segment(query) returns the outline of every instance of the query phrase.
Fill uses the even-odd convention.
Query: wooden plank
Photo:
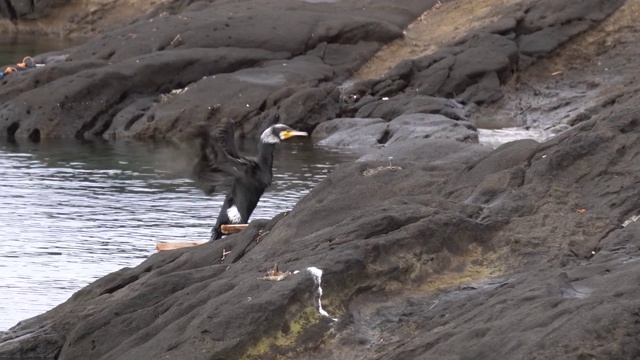
[[[228,234],[226,235],[237,233],[243,230],[248,227],[248,224],[230,224],[226,225],[221,225],[221,232],[224,234]]]
[[[165,251],[177,249],[187,247],[197,246],[198,245],[204,244],[207,242],[180,242],[172,243],[160,242],[156,244],[156,247],[158,251]]]
[[[172,243],[160,242],[156,244],[157,251],[165,251],[177,249],[186,247],[190,247],[200,245],[207,242],[178,242]],[[221,225],[221,232],[227,235],[237,233],[241,231],[246,228],[249,224],[231,224],[227,225]]]

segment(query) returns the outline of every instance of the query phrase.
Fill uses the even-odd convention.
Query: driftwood
[[[190,247],[200,245],[207,242],[174,242],[176,243],[158,242],[156,246],[157,251],[165,251],[177,249],[186,247]],[[234,224],[230,225],[221,225],[221,232],[226,235],[237,233],[246,228],[249,224]]]
[[[227,225],[221,225],[221,231],[222,233],[227,235],[237,233],[243,230],[247,227],[248,227],[248,224],[231,224]]]
[[[174,243],[162,242],[158,242],[156,245],[156,249],[159,251],[165,251],[177,249],[186,247],[190,247],[200,245],[205,243],[207,242],[178,242]]]

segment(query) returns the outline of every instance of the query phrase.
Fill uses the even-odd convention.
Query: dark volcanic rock
[[[452,100],[428,96],[408,96],[402,95],[391,99],[385,98],[374,100],[371,96],[367,102],[367,94],[363,98],[362,88],[355,86],[345,90],[341,98],[341,105],[347,108],[347,112],[356,110],[355,118],[342,118],[330,120],[320,125],[314,133],[314,138],[323,138],[319,143],[326,146],[345,147],[378,147],[411,138],[442,138],[474,143],[478,141],[477,129],[465,119],[461,105]],[[355,100],[357,104],[349,104],[351,100]]]
[[[340,147],[377,147],[390,145],[400,141],[411,139],[450,139],[462,142],[475,143],[479,142],[476,128],[468,122],[461,120],[453,120],[442,115],[434,114],[415,113],[400,116],[387,123],[381,119],[342,118],[327,121],[318,126],[313,135],[315,139],[322,138],[318,143],[323,146]]]
[[[386,100],[382,99],[378,101],[368,103],[360,108],[356,114],[357,117],[379,117],[389,121],[401,115],[418,113],[435,114],[440,114],[455,120],[464,120],[463,110],[461,106],[455,102],[444,98],[427,96],[412,96],[402,95],[400,96]]]
[[[324,146],[341,147],[374,147],[382,145],[386,140],[385,135],[388,131],[388,125],[383,119],[361,118],[340,118],[327,121],[319,125],[311,135],[319,142],[317,143]]]
[[[315,188],[292,211],[268,222],[256,221],[245,231],[212,244],[156,254],[134,269],[125,268],[95,282],[52,311],[25,322],[5,333],[0,341],[0,358],[47,356],[60,359],[215,359],[230,358],[386,359],[415,358],[444,359],[527,358],[550,359],[566,358],[629,359],[640,357],[638,309],[640,258],[640,176],[640,119],[637,90],[620,99],[617,106],[547,142],[518,141],[484,154],[469,150],[474,144],[433,144],[449,150],[430,154],[414,163],[407,160],[346,163]],[[318,313],[318,291],[309,267],[323,269],[321,305],[335,321]],[[277,262],[281,271],[299,270],[278,283],[260,279]],[[458,162],[437,161],[458,154]],[[222,260],[223,249],[231,253]]]
[[[368,95],[359,97],[366,100],[365,107],[373,99],[395,96],[416,95],[440,96],[454,98],[465,104],[479,104],[490,103],[500,99],[503,95],[500,87],[518,70],[522,70],[533,63],[535,59],[549,54],[575,36],[593,27],[597,21],[601,21],[621,6],[625,2],[621,0],[616,1],[560,2],[550,0],[544,1],[523,2],[501,9],[502,17],[486,27],[470,33],[454,44],[440,48],[435,53],[422,57],[405,61],[399,64],[379,79],[367,80],[354,84],[360,93]],[[359,112],[358,116],[365,116]]]
[[[0,18],[3,17],[14,21],[20,19],[37,19],[51,14],[56,8],[69,3],[69,0],[49,0],[45,1],[41,0],[9,0],[0,2]]]
[[[601,21],[622,5],[625,1],[614,1],[604,2],[596,0],[587,0],[578,5],[565,2],[541,2],[535,3],[525,11],[525,15],[518,24],[516,30],[519,36],[518,40],[520,52],[527,55],[544,55],[555,49],[577,34],[589,29],[597,21]]]
[[[345,131],[354,128],[360,128],[375,124],[383,124],[387,123],[383,119],[375,118],[340,118],[326,121],[316,127],[311,135],[316,141],[324,139],[336,133]]]
[[[289,1],[199,2],[191,4],[174,2],[171,11],[154,12],[71,50],[65,62],[6,76],[0,88],[0,132],[10,138],[37,138],[30,134],[39,133],[38,139],[69,137],[87,138],[96,137],[180,138],[185,129],[208,118],[214,123],[221,116],[233,117],[245,134],[254,135],[268,125],[280,121],[308,131],[324,120],[337,117],[339,94],[334,84],[347,78],[377,51],[381,45],[402,36],[402,29],[435,2],[411,0],[394,2],[376,1],[305,2]]]
[[[453,168],[460,169],[473,163],[491,151],[491,147],[475,144],[470,144],[448,139],[431,139],[425,140],[421,138],[417,139],[398,141],[375,151],[366,154],[359,158],[358,161],[378,161],[394,163],[395,162],[410,162],[429,163],[432,165],[440,165],[448,170]]]
[[[284,53],[277,54],[264,51],[240,49],[192,49],[173,51],[167,54],[153,53],[111,65],[105,61],[75,62],[73,66],[66,62],[20,73],[11,81],[21,81],[22,92],[0,106],[0,121],[5,127],[15,124],[19,125],[13,136],[23,139],[38,130],[42,138],[65,138],[98,136],[106,133],[110,129],[113,118],[118,115],[131,104],[150,93],[164,93],[186,85],[201,78],[203,73],[209,75],[221,72],[230,72],[240,69],[243,65],[254,64],[265,60],[286,57]],[[140,116],[121,120],[118,124],[122,126],[121,130],[127,131]],[[191,117],[197,109],[189,109]],[[176,78],[175,73],[180,73],[182,77]],[[60,73],[67,76],[57,77]]]
[[[405,60],[382,78],[363,81],[344,88],[336,87],[363,65],[384,44],[402,36],[402,29],[435,2],[408,0],[392,3],[378,1],[363,3],[359,1],[310,2],[292,1],[262,1],[194,3],[176,1],[162,6],[128,25],[106,33],[70,51],[65,62],[6,76],[0,88],[0,130],[7,138],[29,138],[33,140],[64,137],[121,137],[182,139],[185,130],[207,118],[213,124],[222,116],[234,118],[244,136],[254,136],[269,125],[280,121],[309,132],[324,121],[341,117],[382,118],[389,121],[401,115],[417,113],[440,114],[455,120],[466,119],[460,104],[481,104],[494,102],[503,96],[501,87],[512,75],[592,26],[617,9],[624,2],[595,0],[584,3],[559,3],[549,0],[521,3],[504,8],[498,20],[425,57]],[[441,97],[456,99],[459,103]]]
[[[462,120],[453,120],[442,115],[435,114],[425,114],[417,113],[400,116],[392,120],[389,124],[389,140],[385,143],[390,144],[400,141],[419,138],[430,139],[451,139],[462,142],[474,143],[478,143],[478,136],[476,128],[469,122]]]
[[[310,129],[325,119],[336,119],[317,126],[317,139],[372,127],[370,139],[390,145],[336,170],[285,215],[253,222],[247,230],[211,244],[155,254],[135,268],[126,268],[97,280],[51,311],[21,323],[0,335],[0,358],[101,359],[565,359],[640,359],[640,288],[637,283],[640,272],[640,90],[631,78],[624,90],[572,128],[543,143],[530,140],[513,141],[494,150],[461,141],[422,139],[420,123],[428,120],[469,131],[463,109],[455,101],[435,96],[442,95],[479,103],[494,100],[505,75],[542,54],[532,40],[527,56],[520,47],[528,36],[547,31],[557,44],[614,10],[621,2],[567,2],[537,1],[518,7],[501,21],[429,57],[403,63],[383,79],[362,82],[341,93],[332,81],[351,70],[358,59],[340,46],[356,46],[354,30],[375,44],[389,24],[370,27],[336,21],[317,10],[315,28],[337,37],[296,54],[297,45],[272,41],[269,49],[233,49],[214,64],[233,69],[217,72],[201,59],[222,49],[201,49],[195,59],[177,50],[170,50],[179,66],[166,74],[165,52],[170,48],[199,43],[190,36],[176,39],[163,26],[161,43],[139,41],[117,49],[117,43],[146,36],[130,31],[149,24],[135,23],[114,39],[106,35],[79,59],[24,73],[7,80],[0,93],[5,98],[0,123],[10,136],[48,137],[48,132],[92,134],[107,136],[179,137],[195,119],[235,116],[245,134],[253,133],[266,123],[280,120]],[[66,106],[53,112],[30,103],[29,93],[44,99],[45,87],[58,82],[65,85],[62,93],[49,92],[54,101],[79,100],[82,90],[98,102],[100,91],[121,96],[117,106],[88,105],[81,113]],[[96,121],[85,126],[78,122],[69,128],[39,125],[29,114],[87,114]],[[157,15],[143,20],[182,30],[180,15]],[[367,16],[399,16],[404,12],[378,4]],[[277,263],[281,272],[293,272],[281,281],[267,281],[262,278]],[[136,78],[140,59],[159,67],[144,79]],[[207,13],[212,16],[206,3],[193,3],[188,14]],[[243,8],[253,2],[214,2],[221,6]],[[166,49],[143,55],[137,52],[162,43]],[[347,3],[304,4],[318,10]],[[323,269],[321,283],[308,268]],[[347,112],[361,119],[336,118]],[[485,55],[479,44],[498,53]],[[87,86],[93,78],[104,89]],[[234,68],[239,61],[251,66]]]

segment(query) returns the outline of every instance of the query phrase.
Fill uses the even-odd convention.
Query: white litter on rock
[[[175,95],[179,95],[187,91],[188,89],[188,87],[184,87],[186,88],[179,89],[175,89],[170,92],[167,94],[160,94],[160,101],[161,103],[165,102],[169,100]]]
[[[314,280],[318,287],[318,310],[321,315],[331,318],[333,321],[337,321],[339,319],[330,317],[328,313],[322,308],[321,301],[322,295],[323,293],[321,285],[321,280],[323,271],[322,270],[315,267],[308,267],[306,271],[310,272]]]
[[[179,89],[175,89],[170,92],[170,94],[174,95],[178,95],[183,93],[187,91],[188,89],[188,87],[184,87],[186,88]]]
[[[629,218],[629,219],[622,223],[622,226],[625,227],[631,224],[631,223],[635,222],[640,219],[640,215],[636,215]]]

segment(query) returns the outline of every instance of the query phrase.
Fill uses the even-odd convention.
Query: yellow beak
[[[307,132],[292,130],[287,130],[280,133],[280,138],[283,140],[296,136],[308,136],[308,134]]]

